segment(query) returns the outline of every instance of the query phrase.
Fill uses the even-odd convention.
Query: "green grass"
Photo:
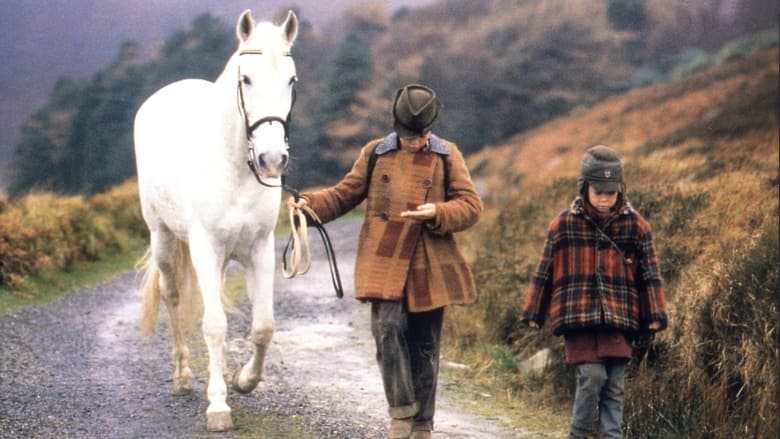
[[[442,366],[439,393],[443,394],[466,412],[496,420],[506,428],[526,432],[534,438],[568,438],[570,415],[568,407],[553,407],[546,403],[538,396],[539,390],[528,389],[517,391],[513,391],[517,386],[511,384],[518,379],[515,367],[507,363],[514,360],[506,357],[506,348],[499,346],[473,346],[462,353],[461,361],[469,366],[468,368],[457,368]],[[443,355],[442,362],[446,363],[447,359]]]
[[[0,317],[27,307],[47,304],[75,289],[104,281],[114,277],[119,273],[133,269],[134,264],[140,259],[146,249],[147,241],[136,237],[130,241],[126,250],[120,253],[108,255],[98,261],[78,262],[69,271],[46,273],[35,276],[25,277],[24,292],[15,292],[4,286],[0,287]]]

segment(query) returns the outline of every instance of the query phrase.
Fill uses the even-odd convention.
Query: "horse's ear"
[[[243,42],[247,41],[253,30],[255,25],[254,21],[251,15],[251,11],[247,8],[240,16],[237,23],[236,29],[236,33],[239,41]]]
[[[284,30],[285,35],[289,44],[292,45],[295,40],[297,36],[299,27],[299,23],[296,14],[291,10],[290,10],[285,21],[282,26]]]

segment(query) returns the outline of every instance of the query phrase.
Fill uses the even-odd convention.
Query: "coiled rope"
[[[282,255],[283,267],[283,275],[287,278],[292,278],[299,274],[306,274],[311,267],[312,259],[308,236],[308,218],[310,218],[321,237],[326,253],[333,286],[338,298],[343,298],[343,289],[331,240],[321,221],[314,211],[308,205],[301,208],[289,207],[289,218],[291,229],[291,233]]]

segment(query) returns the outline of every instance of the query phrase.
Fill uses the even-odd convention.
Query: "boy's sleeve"
[[[524,302],[521,318],[522,322],[527,324],[531,321],[535,322],[541,327],[544,323],[549,308],[552,286],[552,276],[555,226],[556,220],[549,226],[541,258],[534,271]]]
[[[317,215],[324,224],[339,217],[360,204],[365,198],[368,187],[368,165],[369,157],[376,144],[376,140],[364,146],[349,172],[338,183],[328,188],[300,193],[301,197],[307,200],[310,207]]]
[[[483,211],[483,205],[474,185],[462,154],[455,144],[449,143],[451,153],[444,157],[445,165],[449,171],[444,173],[449,178],[445,184],[447,191],[446,201],[436,203],[436,219],[426,222],[430,231],[438,235],[446,235],[467,229],[477,222]]]
[[[650,323],[655,322],[661,322],[660,330],[666,329],[668,321],[667,307],[663,284],[650,226],[645,221],[641,220],[640,225],[639,247],[641,254],[639,262],[639,272],[636,276],[640,298],[640,326],[641,330],[647,330]]]

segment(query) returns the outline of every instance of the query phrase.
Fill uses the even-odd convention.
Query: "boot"
[[[413,424],[411,436],[410,439],[431,439],[431,432],[433,424],[432,421],[418,421]]]
[[[389,430],[388,435],[388,439],[409,439],[412,433],[413,419],[414,418],[411,417],[407,418],[398,418],[400,419],[393,418],[391,421]]]

